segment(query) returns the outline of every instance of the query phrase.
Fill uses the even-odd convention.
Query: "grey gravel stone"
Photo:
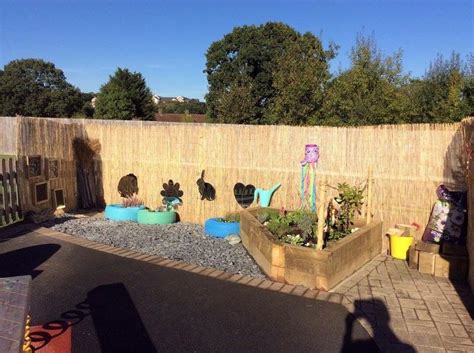
[[[206,236],[202,226],[188,223],[178,223],[166,225],[142,225],[131,222],[118,222],[102,219],[82,218],[80,219],[67,219],[50,226],[54,230],[116,247],[126,248],[137,251],[176,260],[180,260],[205,267],[210,267],[229,272],[250,275],[261,278],[265,277],[252,258],[247,252],[241,243],[232,245],[225,239]]]

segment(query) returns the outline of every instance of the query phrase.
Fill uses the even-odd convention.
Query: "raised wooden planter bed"
[[[373,222],[363,226],[357,231],[341,240],[334,242],[330,242],[327,248],[320,250],[287,244],[275,240],[270,231],[255,218],[256,214],[265,209],[256,208],[248,210],[241,211],[241,230],[240,235],[244,246],[264,272],[273,280],[295,285],[302,285],[307,287],[328,290],[356,271],[363,265],[382,252],[382,222]]]

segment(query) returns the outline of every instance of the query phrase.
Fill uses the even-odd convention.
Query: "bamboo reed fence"
[[[355,183],[365,181],[369,166],[373,168],[373,201],[374,217],[383,220],[386,225],[416,222],[424,226],[436,197],[435,191],[437,184],[446,183],[461,186],[459,181],[452,176],[452,171],[459,167],[457,160],[462,143],[459,124],[433,125],[408,125],[352,128],[266,126],[250,126],[133,122],[85,121],[85,130],[88,137],[102,142],[101,162],[103,173],[103,184],[105,199],[109,202],[118,202],[117,183],[121,176],[132,173],[138,176],[141,197],[149,206],[159,205],[161,185],[169,179],[180,183],[184,192],[184,204],[179,211],[183,220],[202,223],[209,216],[221,216],[239,209],[233,195],[233,185],[238,182],[267,188],[280,181],[283,186],[275,193],[272,205],[276,207],[285,206],[288,210],[299,206],[299,187],[300,177],[299,162],[303,157],[305,143],[319,143],[321,154],[317,175],[319,181],[324,175],[331,186],[344,181]],[[217,199],[211,202],[200,200],[196,182],[204,168],[207,181],[217,189]]]
[[[373,175],[372,200],[373,218],[383,220],[385,228],[398,223],[418,223],[424,229],[436,196],[435,191],[438,184],[443,183],[465,188],[459,174],[461,167],[459,156],[467,130],[472,131],[472,118],[456,124],[394,125],[350,128],[230,125],[131,121],[77,120],[67,119],[7,118],[0,119],[3,128],[0,150],[16,150],[17,156],[38,155],[61,160],[62,175],[52,186],[64,188],[69,209],[77,206],[77,185],[72,143],[75,136],[99,140],[102,150],[96,160],[96,172],[102,195],[107,203],[120,202],[117,185],[122,176],[132,173],[138,177],[139,195],[149,207],[157,207],[161,202],[162,185],[170,179],[181,184],[184,205],[178,210],[182,221],[202,223],[209,217],[225,215],[240,210],[233,194],[234,183],[240,182],[266,189],[279,182],[283,185],[273,194],[272,207],[298,208],[300,204],[299,186],[300,176],[299,162],[303,157],[305,143],[317,143],[320,147],[320,159],[317,171],[317,181],[325,177],[330,186],[340,182],[357,183],[365,181],[370,167]],[[196,181],[205,169],[205,181],[215,186],[217,196],[215,201],[201,201]],[[24,209],[31,209],[31,189],[23,194]],[[22,186],[32,189],[28,179]],[[329,188],[328,197],[334,196],[334,190]]]

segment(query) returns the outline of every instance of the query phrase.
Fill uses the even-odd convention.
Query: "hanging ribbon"
[[[319,149],[318,145],[313,144],[309,144],[305,146],[305,157],[301,162],[301,208],[305,208],[306,200],[309,198],[311,212],[316,212],[316,169],[317,163],[319,159]]]

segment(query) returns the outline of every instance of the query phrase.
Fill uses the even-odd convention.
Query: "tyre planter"
[[[220,218],[211,218],[206,221],[204,227],[205,233],[210,236],[222,238],[233,234],[236,235],[240,235],[240,222],[224,222],[220,221],[219,222]]]
[[[104,218],[107,219],[117,221],[130,221],[137,222],[137,215],[138,211],[143,210],[145,206],[129,207],[124,207],[119,204],[112,204],[106,206],[104,214]]]
[[[137,216],[137,220],[139,224],[170,224],[176,222],[176,211],[154,212],[147,210],[139,210]]]

